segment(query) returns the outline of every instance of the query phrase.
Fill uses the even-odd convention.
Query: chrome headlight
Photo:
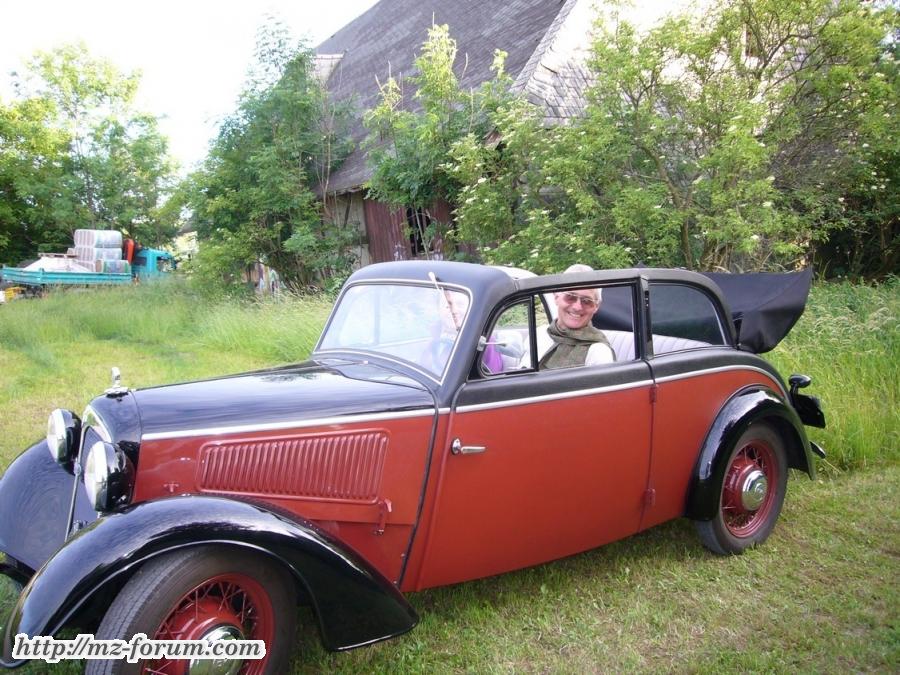
[[[84,466],[84,483],[89,500],[96,511],[105,512],[128,503],[130,499],[134,482],[134,469],[130,460],[120,448],[108,442],[99,441],[90,446]]]
[[[77,454],[80,441],[81,427],[81,421],[73,412],[63,409],[55,409],[50,415],[48,420],[46,440],[50,453],[57,462],[70,470]]]

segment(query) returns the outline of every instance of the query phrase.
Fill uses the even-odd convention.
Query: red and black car
[[[817,447],[808,440],[803,425],[825,426],[817,400],[799,393],[811,380],[796,374],[787,386],[772,366],[753,352],[772,348],[802,313],[810,277],[786,275],[719,280],[739,305],[752,297],[752,306],[730,311],[719,285],[699,274],[677,270],[640,269],[534,276],[478,265],[425,261],[376,264],[356,272],[345,286],[310,360],[294,365],[210,380],[139,390],[115,385],[79,415],[59,409],[50,416],[47,438],[18,456],[0,480],[0,545],[3,572],[25,585],[3,628],[2,663],[11,667],[14,635],[54,635],[67,626],[88,627],[99,638],[129,638],[138,632],[162,639],[262,639],[268,647],[265,660],[245,662],[241,672],[280,672],[291,652],[297,602],[312,605],[327,649],[344,650],[403,634],[418,621],[403,593],[493,575],[581,552],[681,516],[695,520],[702,544],[718,554],[736,554],[767,539],[779,516],[791,467],[814,476]],[[544,335],[566,297],[591,311],[615,358],[601,365],[542,369]],[[189,662],[138,663],[148,673],[186,672]],[[89,672],[130,672],[126,661],[89,661]],[[217,662],[223,672],[235,672],[236,663]]]

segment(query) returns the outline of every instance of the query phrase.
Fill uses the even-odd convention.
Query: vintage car
[[[802,311],[810,281],[789,276],[756,277],[735,301],[757,303],[732,314],[718,285],[704,275],[680,270],[638,269],[536,276],[480,265],[423,261],[376,264],[357,271],[346,284],[308,362],[209,380],[135,390],[116,383],[82,412],[52,411],[46,438],[17,457],[0,480],[0,543],[4,572],[25,586],[3,624],[2,664],[19,666],[11,651],[16,634],[53,636],[69,625],[107,639],[143,634],[162,639],[262,639],[268,647],[265,660],[213,663],[88,661],[88,672],[237,672],[282,672],[290,655],[298,602],[313,607],[325,647],[341,651],[403,634],[419,620],[403,593],[492,575],[569,556],[682,516],[694,520],[702,543],[717,554],[738,554],[768,538],[785,498],[788,468],[815,475],[814,454],[824,455],[807,437],[803,425],[825,426],[817,399],[798,393],[811,379],[795,374],[787,386],[772,366],[755,354],[781,339]],[[616,359],[599,365],[545,368],[542,344],[559,310],[592,318]]]

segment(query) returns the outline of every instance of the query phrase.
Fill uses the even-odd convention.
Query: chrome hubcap
[[[221,659],[192,659],[188,669],[189,675],[236,675],[243,664],[243,660],[223,658]],[[231,625],[217,626],[203,635],[200,639],[210,642],[225,640],[240,640],[245,638],[237,626]]]
[[[754,470],[747,475],[741,488],[741,502],[744,508],[748,511],[757,511],[763,503],[766,497],[768,489],[768,481],[764,473],[759,470]]]

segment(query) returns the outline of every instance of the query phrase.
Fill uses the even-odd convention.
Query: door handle
[[[452,441],[451,450],[452,454],[456,455],[465,454],[477,454],[482,453],[486,450],[486,446],[464,446],[458,437]]]

